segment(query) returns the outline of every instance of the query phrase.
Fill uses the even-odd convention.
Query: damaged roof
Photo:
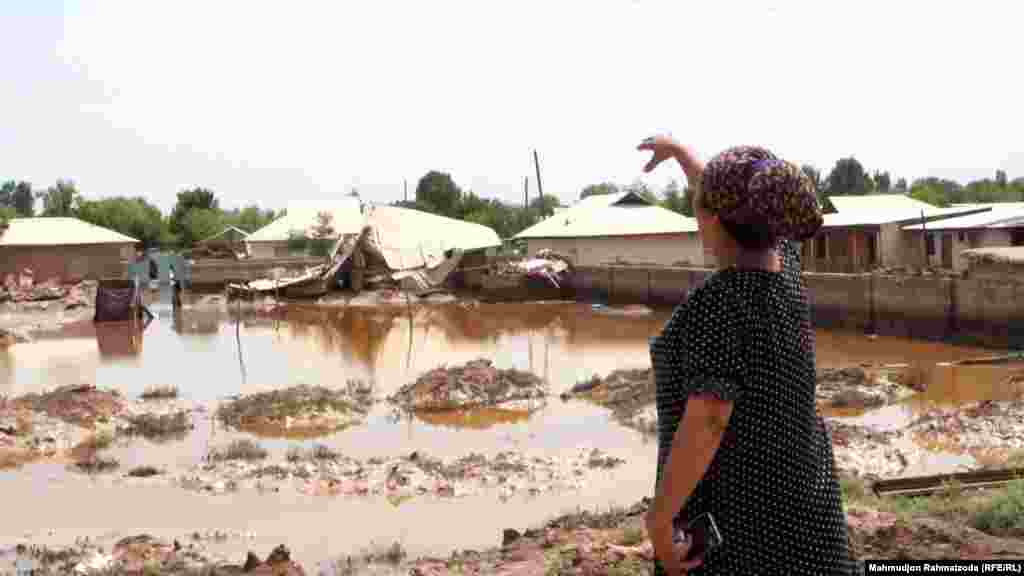
[[[54,246],[110,244],[133,244],[141,241],[106,228],[95,225],[73,217],[37,217],[35,218],[17,218],[9,220],[9,226],[0,236],[0,247],[15,246]]]
[[[312,228],[317,225],[317,217],[320,212],[327,211],[333,216],[332,224],[337,236],[348,234],[357,234],[361,231],[364,221],[361,202],[358,198],[345,196],[328,203],[291,203],[287,206],[286,214],[248,236],[246,242],[280,242],[287,241],[293,233],[309,234]]]
[[[486,226],[411,209],[393,206],[368,206],[365,223],[370,226],[375,246],[379,249],[391,270],[406,270],[425,266],[432,267],[443,261],[445,252],[452,249],[467,251],[500,246],[502,241],[494,230]]]
[[[692,233],[698,230],[696,219],[687,217],[659,206],[652,205],[632,191],[617,194],[597,195],[587,197],[570,208],[534,225],[514,237],[520,239],[541,238],[615,237],[660,234]]]

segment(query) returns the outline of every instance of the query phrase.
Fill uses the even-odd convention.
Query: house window
[[[929,256],[933,256],[936,252],[935,239],[934,235],[930,234],[926,234],[926,254]]]
[[[827,237],[824,233],[819,235],[814,238],[814,255],[815,259],[825,259],[827,250]]]

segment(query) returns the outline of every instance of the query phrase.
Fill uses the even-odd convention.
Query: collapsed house
[[[346,288],[356,292],[366,289],[396,289],[419,295],[429,294],[446,286],[467,257],[473,256],[480,260],[487,250],[501,246],[501,241],[494,230],[485,226],[402,207],[364,205],[360,212],[361,220],[358,230],[352,223],[353,212],[346,213],[347,219],[323,263],[310,268],[298,276],[257,280],[244,284],[228,285],[229,295],[243,296],[261,293],[280,294],[287,297],[320,296],[333,289]],[[257,231],[249,239],[271,236]]]

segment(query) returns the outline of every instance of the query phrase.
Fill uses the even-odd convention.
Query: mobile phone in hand
[[[675,538],[678,541],[685,541],[689,536],[689,547],[685,560],[689,561],[704,555],[708,551],[722,545],[723,539],[711,513],[705,513],[695,518],[681,530],[677,530]]]

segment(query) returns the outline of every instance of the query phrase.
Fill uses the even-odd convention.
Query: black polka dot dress
[[[711,512],[722,534],[724,545],[708,553],[702,566],[689,574],[844,575],[859,573],[849,551],[845,513],[842,506],[830,438],[815,407],[815,351],[808,304],[800,272],[799,254],[793,242],[781,243],[782,272],[728,268],[716,272],[677,309],[660,334],[651,340],[651,354],[656,386],[659,440],[657,479],[662,477],[674,436],[690,394],[704,393],[735,402],[732,415],[720,446],[704,476],[676,519],[682,525],[704,512]],[[658,561],[654,574],[665,574]]]

